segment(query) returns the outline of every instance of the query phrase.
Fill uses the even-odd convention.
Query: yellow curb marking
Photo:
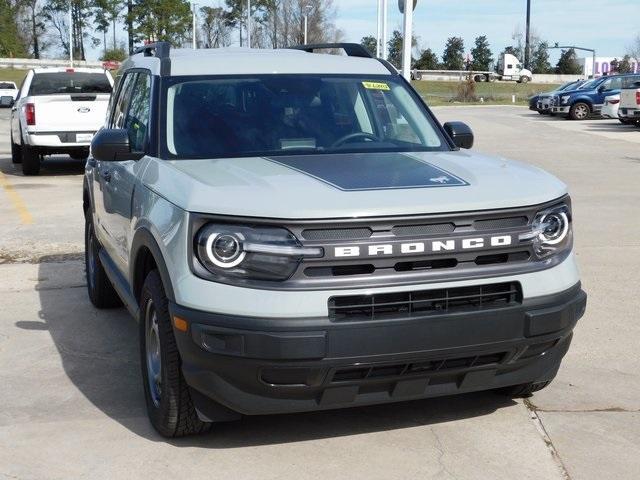
[[[20,218],[22,224],[33,224],[33,219],[21,196],[16,192],[11,184],[5,175],[0,171],[0,186],[5,192],[12,203]]]

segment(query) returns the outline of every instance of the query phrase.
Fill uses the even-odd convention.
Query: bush
[[[453,100],[459,102],[477,102],[478,98],[476,95],[476,84],[472,72],[469,72],[465,80],[459,83],[456,90],[456,95]]]
[[[127,54],[123,48],[118,48],[114,49],[107,49],[104,55],[99,59],[102,61],[109,61],[122,62],[127,58]]]

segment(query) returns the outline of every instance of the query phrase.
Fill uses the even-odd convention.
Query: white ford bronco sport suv
[[[203,432],[214,423],[246,415],[309,411],[398,401],[492,389],[511,395],[527,395],[547,385],[555,376],[586,304],[572,249],[572,213],[566,185],[535,167],[460,150],[473,144],[471,129],[458,122],[441,126],[417,93],[388,63],[373,58],[356,44],[310,45],[279,50],[220,49],[212,50],[172,50],[167,43],[154,43],[142,48],[121,65],[105,126],[93,138],[83,189],[86,220],[86,268],[89,297],[98,309],[124,304],[139,323],[142,375],[150,421],[159,432],[168,437]],[[312,53],[323,48],[344,48],[344,56]]]
[[[38,175],[44,156],[54,154],[68,154],[74,159],[83,160],[88,157],[90,143],[96,131],[103,125],[113,84],[113,79],[107,70],[95,68],[37,68],[28,72],[19,90],[17,98],[12,104],[10,143],[13,163],[22,164],[22,170],[25,175]]]

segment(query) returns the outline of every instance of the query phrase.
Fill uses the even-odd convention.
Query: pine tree
[[[413,68],[420,70],[435,70],[439,68],[439,61],[437,55],[429,48],[428,48],[421,51],[420,57],[414,62]]]
[[[464,56],[464,42],[462,38],[458,37],[450,37],[447,41],[442,58],[443,67],[448,70],[463,70],[465,61]]]
[[[578,75],[583,73],[583,68],[579,64],[577,60],[577,56],[574,49],[570,49],[566,50],[562,50],[560,58],[556,66],[556,74],[569,74]]]
[[[486,36],[480,36],[475,39],[475,47],[470,51],[473,58],[471,66],[472,70],[481,71],[488,71],[494,61],[490,46]]]
[[[544,41],[536,45],[532,52],[531,67],[532,73],[537,74],[546,74],[552,72],[552,67],[549,61],[548,43]]]
[[[376,54],[377,48],[377,40],[375,37],[371,36],[366,36],[361,39],[360,44],[373,56],[377,55]]]

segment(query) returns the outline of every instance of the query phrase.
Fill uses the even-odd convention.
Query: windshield
[[[390,76],[363,77],[359,76],[265,75],[256,77],[196,77],[171,79],[166,89],[166,147],[169,158],[201,158],[346,152],[377,151],[420,151],[449,150],[448,145],[426,110],[402,82]]]
[[[38,73],[34,75],[30,86],[29,95],[75,94],[82,93],[111,93],[112,87],[105,73],[91,73],[70,71],[64,72]]]

